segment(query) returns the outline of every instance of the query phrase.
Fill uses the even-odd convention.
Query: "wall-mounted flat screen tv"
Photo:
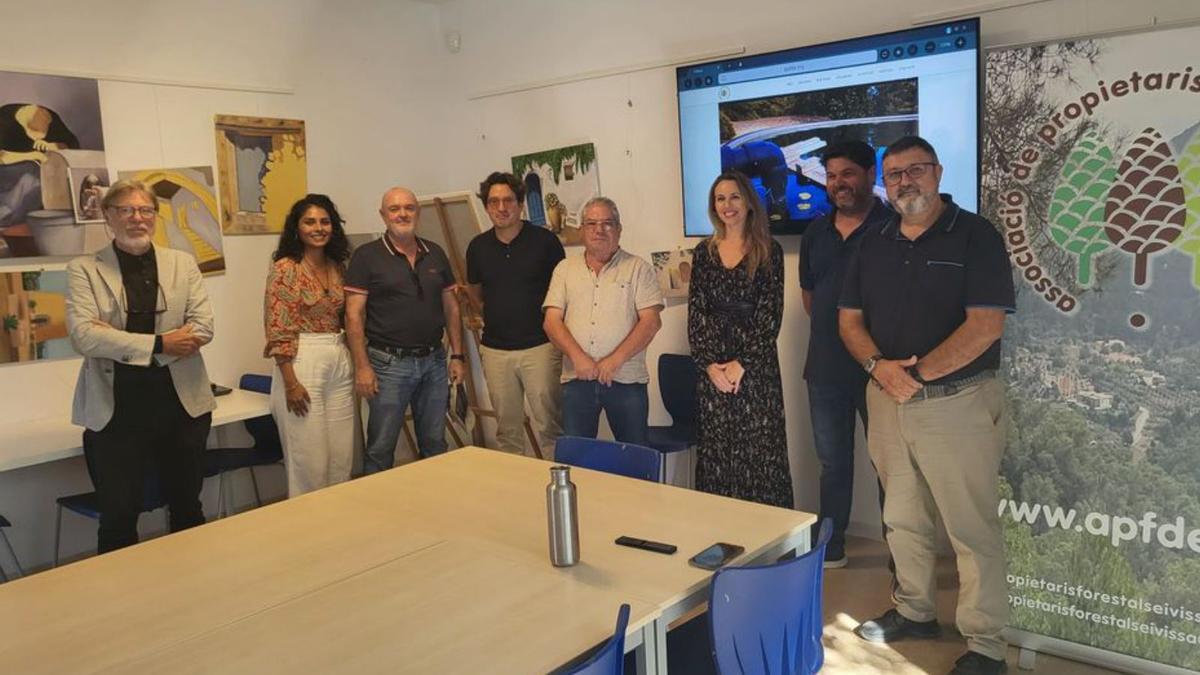
[[[677,82],[685,229],[686,236],[707,236],[713,232],[707,212],[707,194],[713,179],[724,170],[735,169],[749,175],[767,209],[773,234],[801,234],[811,220],[831,211],[820,157],[828,145],[851,139],[863,140],[876,148],[879,157],[888,144],[906,135],[919,134],[934,146],[945,169],[941,188],[968,210],[977,210],[979,183],[980,58],[979,19],[970,19],[853,39],[677,68]],[[876,193],[886,198],[881,171],[877,171]]]

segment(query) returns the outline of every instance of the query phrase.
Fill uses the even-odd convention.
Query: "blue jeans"
[[[815,448],[821,465],[820,487],[820,519],[830,518],[833,522],[833,533],[827,549],[827,559],[834,560],[844,556],[845,534],[850,518],[854,477],[855,414],[861,418],[865,429],[868,421],[865,386],[833,384],[817,384],[811,382],[807,383]],[[883,490],[880,484],[880,503],[882,512]]]
[[[368,347],[369,362],[377,377],[378,393],[368,401],[369,411],[363,466],[364,474],[370,474],[392,468],[394,464],[394,450],[405,421],[405,414],[411,403],[419,453],[423,459],[447,451],[445,436],[445,419],[449,397],[448,372],[444,350],[440,349],[424,357],[401,357]]]
[[[600,411],[604,411],[616,441],[648,446],[648,400],[647,385],[640,383],[627,384],[615,382],[607,387],[597,381],[571,380],[563,385],[562,392],[563,435],[596,438],[598,433]]]

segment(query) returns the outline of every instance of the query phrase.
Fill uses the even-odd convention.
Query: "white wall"
[[[449,136],[457,142],[446,189],[473,186],[487,171],[508,166],[511,155],[589,140],[596,143],[601,189],[619,203],[626,226],[621,245],[639,255],[696,243],[683,238],[674,72],[670,66],[470,101],[468,97],[489,91],[738,47],[753,53],[907,28],[917,15],[980,3],[921,0],[903,3],[856,0],[828,3],[765,0],[739,5],[711,0],[570,2],[540,0],[506,3],[500,8],[484,0],[452,0],[440,6],[442,32],[461,35],[462,51],[451,57],[449,74],[457,104]],[[1081,0],[1055,0],[991,13],[982,17],[986,45],[1009,44],[1118,29],[1200,16],[1200,7],[1186,0],[1154,0],[1135,4]],[[798,278],[798,237],[782,237],[786,270],[785,314],[779,342],[792,470],[798,507],[816,511],[818,466],[812,446],[806,391],[801,377],[808,339],[808,321],[801,308]],[[868,536],[880,536],[875,480],[859,438],[852,531]],[[660,352],[687,352],[685,303],[667,307],[662,330],[648,351],[652,363]],[[652,393],[652,423],[664,423],[669,419]]]
[[[214,163],[212,114],[223,113],[295,117],[307,122],[310,190],[331,194],[353,231],[376,231],[378,196],[391,184],[407,184],[420,194],[470,189],[490,170],[508,167],[511,155],[588,139],[596,143],[602,189],[622,206],[625,247],[640,255],[691,243],[682,238],[673,69],[667,67],[474,101],[467,97],[486,90],[742,46],[752,53],[908,27],[913,16],[954,6],[934,0],[887,4],[865,0],[825,3],[766,0],[739,6],[713,0],[603,0],[522,0],[505,3],[459,0],[431,4],[383,0],[279,0],[135,3],[133,12],[76,0],[7,7],[0,69],[103,75],[101,97],[110,170]],[[232,382],[241,371],[267,371],[261,351],[261,292],[272,237],[226,237],[227,273],[207,279],[217,316],[217,337],[204,353],[215,381]],[[1193,0],[1145,0],[1139,3],[1054,0],[984,15],[987,44],[1022,42],[1200,17]],[[0,474],[0,511],[17,523],[10,533],[26,565],[44,564],[52,549],[54,497],[89,488],[80,460],[70,460]],[[815,471],[804,386],[800,378],[809,329],[799,305],[795,238],[785,238],[787,285],[785,320],[779,343],[784,379],[789,442],[799,507],[816,508]],[[76,361],[0,367],[0,425],[67,411]],[[663,351],[686,351],[686,304],[671,304],[664,313],[664,328],[649,351],[652,361]],[[878,517],[870,471],[859,471],[854,529],[873,535]],[[75,520],[68,531],[68,553],[92,546],[92,526]],[[127,83],[122,78],[218,85],[207,88]],[[462,52],[449,54],[443,36],[453,30],[462,35]],[[653,394],[652,422],[667,421]],[[261,93],[246,89],[290,90],[295,93]]]
[[[108,166],[113,176],[118,170],[215,164],[213,115],[218,113],[306,119],[308,127],[309,190],[331,193],[358,229],[378,229],[377,203],[384,186],[421,174],[420,189],[432,189],[444,163],[424,164],[431,152],[410,142],[436,119],[437,110],[418,105],[395,109],[403,96],[425,99],[436,83],[433,67],[410,70],[437,50],[421,41],[434,32],[436,17],[433,7],[400,3],[397,9],[382,10],[368,23],[379,28],[374,41],[365,44],[358,24],[371,14],[354,10],[354,4],[288,0],[206,3],[201,12],[194,3],[170,0],[139,4],[137,13],[101,10],[93,3],[62,1],[6,10],[6,39],[0,46],[0,69],[98,76]],[[274,236],[224,237],[226,272],[205,278],[216,317],[215,338],[203,351],[213,381],[235,386],[241,372],[269,372],[270,363],[262,357],[262,294],[270,254],[277,242]],[[0,473],[0,511],[15,524],[8,532],[25,567],[45,565],[53,554],[54,498],[91,489],[81,458]],[[20,424],[23,419],[68,415],[79,359],[0,367],[0,425]],[[64,519],[64,553],[68,556],[95,548],[95,523],[69,514]],[[266,471],[265,492],[280,494],[283,472]],[[250,500],[249,484],[243,472],[235,486],[239,503]],[[215,513],[215,484],[206,487],[206,510]],[[161,518],[143,518],[143,531],[162,530]],[[53,17],[54,41],[47,38],[47,17]],[[183,83],[196,86],[148,85],[145,81]],[[230,442],[250,439],[234,433]],[[374,11],[375,2],[361,8]]]

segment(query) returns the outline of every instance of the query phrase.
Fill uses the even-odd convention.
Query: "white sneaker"
[[[848,557],[845,555],[837,559],[825,559],[822,566],[826,569],[832,569],[843,568],[848,565]]]

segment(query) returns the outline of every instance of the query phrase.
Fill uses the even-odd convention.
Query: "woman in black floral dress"
[[[783,310],[783,263],[781,246],[770,237],[766,212],[749,180],[742,173],[728,172],[718,177],[709,192],[709,214],[716,233],[695,247],[689,297],[688,334],[693,357],[706,376],[699,380],[699,431],[695,482],[701,491],[788,508],[794,507],[788,457],[782,389],[776,342]]]

